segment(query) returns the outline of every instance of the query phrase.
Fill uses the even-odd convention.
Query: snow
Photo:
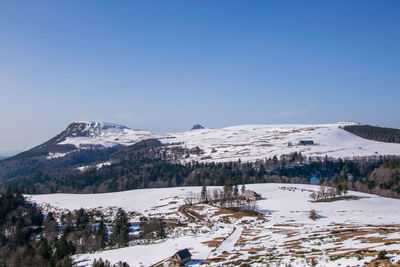
[[[87,266],[96,258],[103,258],[115,263],[121,260],[127,262],[132,266],[148,266],[166,259],[180,249],[188,248],[196,261],[219,258],[223,261],[209,263],[209,265],[218,266],[227,263],[254,258],[252,266],[263,266],[265,261],[272,266],[285,266],[289,264],[296,266],[306,266],[311,264],[305,255],[316,257],[317,266],[348,266],[363,265],[376,257],[356,257],[356,251],[362,249],[377,251],[385,249],[392,258],[393,263],[400,260],[400,237],[400,215],[398,211],[400,200],[357,192],[348,192],[353,195],[358,196],[359,200],[343,200],[332,202],[311,203],[309,196],[312,191],[318,191],[320,186],[293,184],[250,184],[245,187],[262,195],[263,199],[256,201],[258,210],[266,216],[262,218],[246,216],[238,219],[224,213],[217,215],[218,207],[204,204],[198,205],[194,211],[205,217],[204,221],[187,222],[187,227],[178,228],[168,233],[168,238],[151,244],[137,244],[126,248],[116,249],[73,256],[78,266]],[[60,194],[32,195],[26,196],[46,209],[61,210],[75,210],[80,208],[93,209],[114,210],[118,207],[147,216],[156,216],[183,221],[187,220],[177,209],[185,203],[185,197],[192,193],[199,194],[202,187],[178,187],[174,188],[143,189],[103,194]],[[309,218],[310,209],[315,209],[320,218],[314,221]],[[222,242],[216,247],[209,247],[204,241],[217,240]],[[358,235],[341,236],[348,231]],[[208,187],[210,193],[216,188],[222,189],[221,187]],[[230,220],[223,220],[227,215]],[[385,240],[392,240],[388,244]]]
[[[79,129],[83,132],[88,133],[88,136],[72,136],[68,137],[63,141],[59,143],[60,145],[69,144],[76,146],[78,148],[84,148],[89,147],[95,145],[100,145],[106,147],[112,147],[116,145],[131,145],[146,139],[153,138],[156,136],[151,132],[146,130],[133,130],[121,125],[111,123],[91,122],[81,121],[83,122],[76,122],[84,125],[83,129]]]
[[[185,161],[199,160],[200,161],[237,161],[239,158],[242,161],[252,161],[292,153],[296,151],[300,152],[304,155],[313,157],[326,155],[332,158],[380,155],[400,155],[400,144],[386,143],[373,141],[361,138],[350,133],[340,128],[340,126],[351,125],[355,123],[337,123],[335,124],[305,125],[246,125],[223,128],[224,129],[203,129],[172,134],[161,141],[165,143],[182,143],[189,148],[200,147],[205,153],[201,155],[193,155]],[[317,145],[311,145],[303,146],[297,144],[302,140],[312,140]],[[288,146],[289,141],[293,146]]]
[[[180,159],[181,162],[200,161],[213,161],[217,162],[236,161],[253,161],[292,153],[296,151],[306,156],[316,157],[325,155],[335,158],[348,158],[360,156],[387,155],[400,155],[400,144],[378,142],[361,138],[338,127],[348,125],[354,125],[355,123],[347,122],[328,124],[309,125],[301,124],[273,125],[245,125],[229,127],[218,129],[198,129],[178,133],[156,134],[150,131],[142,130],[133,130],[125,127],[91,122],[87,125],[90,135],[86,137],[69,137],[59,144],[71,144],[81,149],[95,145],[100,145],[106,147],[111,147],[117,145],[131,145],[146,139],[153,138],[159,139],[163,143],[169,146],[182,146],[190,149],[199,146],[205,153],[198,155],[192,154],[187,158]],[[301,140],[311,140],[317,145],[298,145]],[[287,145],[292,142],[292,146]]]
[[[45,158],[50,160],[51,159],[60,158],[65,156],[69,153],[53,153],[49,152],[49,155]]]
[[[87,165],[75,168],[78,170],[82,172],[86,171],[92,168],[94,168],[98,170],[99,169],[105,166],[109,166],[113,163],[109,161],[101,163],[94,165]]]

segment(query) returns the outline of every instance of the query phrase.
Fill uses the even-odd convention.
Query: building
[[[259,200],[261,199],[261,195],[260,195],[254,191],[250,190],[246,190],[244,193],[244,197],[246,200],[247,201],[254,201]]]
[[[176,267],[180,266],[184,266],[184,264],[190,261],[192,256],[188,249],[184,249],[177,252],[171,257],[170,262],[170,266]]]
[[[315,145],[314,141],[310,140],[300,140],[299,145]]]

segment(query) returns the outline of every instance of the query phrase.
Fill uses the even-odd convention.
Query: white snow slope
[[[181,133],[171,133],[160,135],[155,134],[149,131],[137,130],[132,130],[128,128],[105,128],[87,137],[71,137],[59,144],[72,144],[78,147],[84,147],[88,145],[96,145],[111,146],[117,144],[130,145],[148,138],[156,138],[170,146],[182,146],[190,149],[199,146],[205,153],[198,155],[192,154],[187,158],[179,159],[183,162],[194,161],[214,161],[218,162],[243,160],[241,161],[250,161],[288,154],[297,151],[306,156],[326,156],[337,158],[344,158],[360,156],[385,155],[400,155],[400,144],[378,142],[360,138],[338,127],[355,123],[337,123],[335,124],[305,125],[248,125],[236,126],[219,129],[202,129],[186,131]],[[311,140],[317,145],[298,145],[300,140]],[[292,146],[287,145],[292,142]]]
[[[263,198],[256,202],[259,210],[264,216],[253,217],[247,216],[234,217],[230,212],[211,205],[197,204],[190,208],[202,218],[190,223],[177,209],[185,203],[185,197],[191,193],[199,193],[202,187],[193,187],[145,189],[103,194],[52,194],[27,196],[46,210],[58,211],[85,208],[90,209],[115,210],[120,207],[128,211],[134,211],[146,216],[156,216],[184,222],[185,226],[169,229],[167,239],[150,244],[133,244],[129,247],[73,256],[77,266],[88,266],[95,259],[103,258],[111,262],[126,261],[132,266],[148,266],[163,261],[180,249],[188,248],[192,254],[192,259],[206,261],[206,266],[237,265],[247,263],[253,266],[312,266],[351,266],[362,265],[375,259],[379,250],[386,250],[392,263],[400,262],[400,200],[381,197],[374,195],[356,192],[349,192],[361,199],[355,200],[341,200],[333,202],[311,203],[309,198],[310,192],[319,190],[319,186],[311,185],[283,184],[252,184],[245,187],[261,194]],[[309,218],[309,211],[315,209],[320,218],[314,221]],[[209,187],[210,196],[212,191],[218,187]],[[136,217],[130,221],[137,221]]]

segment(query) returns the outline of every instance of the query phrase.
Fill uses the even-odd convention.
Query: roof
[[[191,254],[188,249],[184,249],[179,251],[175,254],[178,254],[181,259],[188,258],[186,257],[191,257]]]
[[[314,141],[312,140],[300,140],[300,142],[298,143],[303,144],[314,144]]]
[[[246,190],[244,193],[244,194],[246,197],[250,197],[254,196],[256,197],[261,195],[257,194],[255,191],[250,190]]]

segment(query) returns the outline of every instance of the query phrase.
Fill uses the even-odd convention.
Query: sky
[[[400,1],[345,0],[341,1],[222,1],[218,0],[178,1],[89,1],[21,1],[7,0],[0,3],[0,152],[27,149],[37,145],[56,135],[74,121],[87,120],[119,123],[134,129],[148,129],[158,132],[171,132],[187,130],[197,123],[213,128],[244,124],[325,123],[344,121],[356,121],[360,123],[400,128]]]

